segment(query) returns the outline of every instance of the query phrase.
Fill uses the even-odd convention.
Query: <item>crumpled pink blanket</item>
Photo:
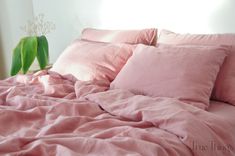
[[[235,127],[227,123],[221,118],[211,113],[170,98],[151,98],[146,96],[136,95],[124,90],[107,90],[108,82],[85,82],[77,81],[71,76],[62,76],[52,72],[43,71],[32,75],[20,75],[0,81],[0,155],[22,155],[51,156],[58,155],[75,156],[82,155],[121,156],[125,155],[136,156],[142,155],[147,156],[188,156],[192,155],[199,156],[235,156]]]

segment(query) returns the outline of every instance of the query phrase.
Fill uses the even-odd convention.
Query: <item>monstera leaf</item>
[[[11,72],[11,76],[16,75],[20,70],[24,73],[23,74],[27,73],[27,72],[34,61],[34,60],[36,56],[40,67],[40,69],[44,69],[47,65],[49,61],[48,41],[47,40],[45,36],[39,36],[41,37],[33,36],[28,36],[30,37],[26,37],[22,38],[13,51],[12,60]]]

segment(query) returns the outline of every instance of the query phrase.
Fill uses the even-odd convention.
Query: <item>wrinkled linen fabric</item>
[[[119,155],[174,156],[192,155],[199,156],[210,156],[221,155],[231,156],[235,154],[235,137],[233,133],[235,129],[230,123],[222,121],[223,119],[208,112],[174,99],[168,98],[153,98],[145,96],[137,95],[125,90],[110,90],[106,87],[108,82],[102,81],[89,82],[82,81],[78,81],[72,76],[62,76],[53,72],[42,71],[32,75],[20,75],[0,81],[0,155],[12,155],[10,156],[27,155],[55,156],[64,155],[68,156],[89,155],[104,155],[121,156]],[[222,150],[218,149],[210,148],[210,141],[216,145],[227,148]],[[204,150],[198,147],[200,146],[209,147]]]

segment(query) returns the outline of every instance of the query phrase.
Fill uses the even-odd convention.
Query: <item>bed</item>
[[[143,41],[143,32],[135,31],[128,32],[118,31],[123,36],[129,33],[128,42],[137,42],[121,44],[116,42],[124,42],[122,37],[118,36],[112,45],[106,43],[108,38],[103,36],[101,41],[93,36],[97,37],[97,33],[101,36],[114,32],[89,29],[83,32],[83,41],[74,41],[58,59],[51,70],[45,70],[32,74],[14,76],[0,81],[0,155],[72,155],[116,155],[177,156],[188,156],[192,155],[199,156],[235,156],[235,107],[233,103],[233,97],[228,97],[218,88],[223,88],[218,75],[231,47],[225,47],[185,45],[154,45],[155,39],[156,30],[144,30],[145,37]],[[168,65],[155,67],[153,72],[150,68],[156,61],[150,59],[161,58],[156,62],[165,64],[169,59],[172,63],[172,53],[178,67],[174,68],[174,72],[168,72],[173,67]],[[99,54],[108,49],[110,55],[103,57],[92,57],[94,49],[98,49],[97,44],[102,45],[102,49]],[[200,64],[189,68],[187,61],[181,61],[186,57],[189,62],[201,60]],[[72,62],[76,55],[81,56],[75,60],[86,64],[86,68]],[[84,49],[90,52],[89,57],[85,54],[81,55],[76,49]],[[126,52],[119,58],[115,50]],[[135,62],[141,62],[139,58],[145,58],[149,61],[142,61],[144,65]],[[70,66],[65,70],[61,68],[67,64],[70,60]],[[187,74],[178,71],[183,68],[187,70]],[[165,43],[166,37],[158,40]],[[177,51],[166,55],[172,49]],[[141,34],[141,42],[136,34]],[[193,54],[188,55],[189,48]],[[110,62],[100,61],[104,58]],[[102,67],[96,67],[101,62]],[[93,37],[94,41],[87,41]],[[156,48],[161,51],[156,53]],[[161,72],[160,76],[155,71]],[[144,55],[139,51],[145,51]],[[198,76],[201,72],[204,76]],[[179,86],[187,86],[179,88]],[[230,95],[228,91],[226,95]],[[230,91],[233,91],[231,86]],[[189,78],[186,77],[191,74]]]

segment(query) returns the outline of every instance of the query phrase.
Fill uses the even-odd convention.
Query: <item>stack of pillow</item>
[[[176,98],[190,104],[203,109],[208,109],[210,98],[220,101],[226,102],[235,105],[235,77],[235,34],[177,34],[166,30],[162,30],[157,40],[157,29],[129,30],[105,30],[91,29],[87,28],[82,33],[81,40],[75,40],[72,44],[68,46],[55,63],[51,70],[59,73],[63,75],[68,74],[74,75],[78,80],[87,81],[92,81],[97,80],[110,82],[110,89],[126,89],[138,94],[154,97],[167,97]]]
[[[78,79],[83,81],[98,80],[107,80],[111,82],[116,76],[127,61],[131,55],[137,44],[141,44],[151,45],[157,42],[154,40],[156,39],[157,31],[156,29],[132,30],[116,31],[90,29],[88,28],[83,30],[81,40],[76,40],[65,49],[53,66],[52,71],[55,71],[63,75],[68,74],[72,74]]]

